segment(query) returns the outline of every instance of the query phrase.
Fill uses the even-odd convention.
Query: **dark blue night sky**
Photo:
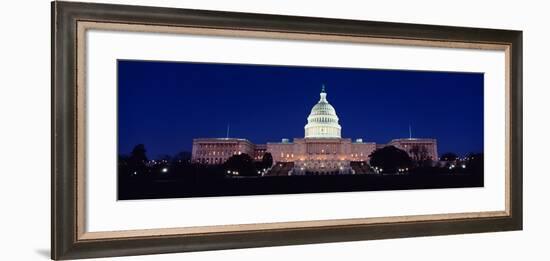
[[[156,158],[164,154],[173,155],[182,151],[191,151],[192,138],[207,137],[225,137],[228,123],[230,126],[230,137],[246,138],[254,143],[278,142],[283,138],[303,137],[307,117],[312,107],[319,99],[319,94],[322,83],[326,85],[328,101],[335,107],[342,129],[342,137],[382,143],[386,143],[395,138],[408,138],[410,123],[414,138],[437,138],[439,153],[454,152],[463,155],[468,152],[483,152],[483,73],[467,73],[304,67],[173,62],[130,61],[122,60],[118,62],[118,139],[119,153],[128,154],[136,144],[144,143],[150,158]]]

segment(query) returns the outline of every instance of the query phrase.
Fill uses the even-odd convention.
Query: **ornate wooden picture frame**
[[[134,6],[60,2],[52,2],[52,217],[52,259],[68,259],[164,253],[301,244],[408,237],[518,230],[522,230],[522,31],[394,23],[302,17]],[[232,224],[212,226],[90,232],[85,230],[87,208],[85,204],[86,174],[86,101],[84,95],[86,89],[85,32],[91,29],[101,29],[119,31],[206,35],[323,41],[460,48],[505,51],[506,69],[506,109],[505,174],[505,210],[493,211],[427,215],[412,215],[393,217],[377,217],[248,224]]]

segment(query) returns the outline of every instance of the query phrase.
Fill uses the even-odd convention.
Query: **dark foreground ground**
[[[392,190],[424,189],[474,187],[483,187],[483,173],[477,174],[450,174],[424,175],[414,174],[392,175],[377,175],[373,174],[355,175],[300,176],[250,177],[202,178],[185,179],[167,178],[143,178],[119,179],[118,190],[118,200],[199,197],[249,195],[284,194],[334,192],[369,191]]]

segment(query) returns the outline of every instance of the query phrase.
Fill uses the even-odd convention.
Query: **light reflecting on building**
[[[433,139],[421,139],[415,138],[395,139],[386,144],[377,144],[373,142],[364,142],[362,138],[353,141],[349,138],[341,138],[341,128],[335,108],[327,101],[327,94],[323,85],[319,101],[313,107],[307,119],[307,123],[304,128],[304,138],[294,138],[292,142],[285,137],[279,142],[269,142],[265,144],[254,144],[246,139],[232,138],[201,138],[193,140],[192,161],[205,164],[223,164],[229,157],[243,153],[247,154],[257,161],[262,160],[264,153],[270,153],[273,158],[274,168],[286,175],[319,174],[354,174],[356,171],[354,166],[362,166],[369,161],[370,154],[375,150],[389,145],[394,146],[407,152],[414,160],[438,160],[437,141]]]

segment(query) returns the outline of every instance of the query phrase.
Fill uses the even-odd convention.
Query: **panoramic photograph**
[[[282,194],[484,187],[483,145],[484,81],[483,73],[296,66],[129,60],[117,60],[118,110],[117,121],[118,147],[118,163],[117,182],[118,200]]]

